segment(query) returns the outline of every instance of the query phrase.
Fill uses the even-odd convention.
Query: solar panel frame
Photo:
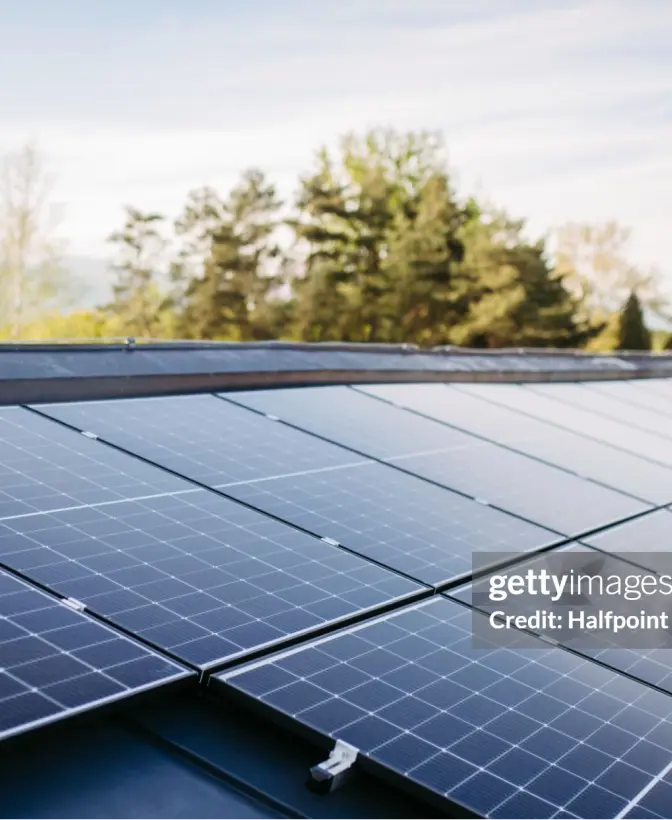
[[[164,688],[196,678],[195,672],[127,637],[83,612],[79,611],[0,568],[0,741],[157,689]]]
[[[668,467],[645,459],[602,442],[577,434],[458,389],[456,385],[417,384],[410,389],[404,385],[375,385],[357,389],[474,435],[499,444],[648,503],[656,505],[670,504],[672,497],[672,473]]]
[[[208,669],[383,608],[394,603],[421,597],[429,592],[426,586],[208,490],[196,489],[192,493],[123,502],[110,506],[79,508],[0,522],[0,561],[60,595],[82,601],[90,611],[190,665]]]
[[[578,535],[645,510],[649,506],[623,494],[492,442],[486,441],[345,387],[313,387],[300,390],[277,390],[222,394],[227,400],[279,417],[283,421],[404,471],[490,505],[566,536]]]
[[[478,652],[469,645],[469,609],[440,596],[288,651],[210,678],[212,688],[262,711],[325,745],[340,739],[359,748],[359,763],[453,812],[456,804],[484,817],[621,817],[672,761],[669,730],[672,726],[672,698],[532,636],[521,636],[521,647]]]
[[[175,492],[190,489],[190,485],[179,478],[97,441],[92,440],[60,424],[21,407],[0,407],[0,519],[65,508]]]

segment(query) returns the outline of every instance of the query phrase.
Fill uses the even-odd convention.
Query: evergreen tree
[[[651,335],[645,324],[642,309],[636,291],[632,290],[619,316],[618,349],[623,350],[651,350]]]
[[[167,244],[159,228],[165,218],[158,213],[146,213],[127,206],[125,222],[121,230],[110,235],[108,241],[118,249],[112,268],[118,273],[113,288],[113,300],[103,308],[112,320],[112,325],[119,335],[150,337],[161,334],[161,316],[164,297],[161,291],[157,278]]]
[[[280,254],[272,239],[277,223],[277,213],[281,205],[277,198],[274,186],[267,182],[261,171],[247,171],[225,202],[210,188],[192,192],[183,215],[176,225],[176,230],[185,240],[184,246],[173,267],[173,303],[181,315],[186,332],[194,338],[244,340],[268,338],[271,332],[264,319],[269,316],[268,300],[280,281],[268,264]]]
[[[307,247],[305,276],[295,282],[297,331],[302,338],[319,339],[339,338],[351,341],[436,341],[445,338],[445,325],[450,323],[450,288],[453,263],[461,258],[462,248],[456,234],[463,216],[454,200],[443,161],[440,142],[432,134],[397,134],[392,131],[376,131],[359,140],[351,135],[343,140],[340,154],[335,160],[324,149],[318,156],[318,171],[303,179],[298,204],[299,216],[292,224],[299,241]]]
[[[466,250],[462,268],[468,293],[469,309],[464,321],[454,329],[453,338],[456,343],[476,347],[526,346],[553,347],[579,347],[602,328],[590,326],[578,318],[578,303],[565,288],[561,277],[557,276],[548,263],[543,242],[530,244],[522,236],[524,222],[512,220],[502,212],[475,212],[462,233]]]

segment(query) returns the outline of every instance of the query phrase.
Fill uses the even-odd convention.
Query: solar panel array
[[[372,401],[370,397],[345,386],[231,394],[231,400],[265,413],[275,415],[292,424],[419,476],[488,503],[567,536],[599,527],[616,519],[643,511],[647,505],[615,491],[569,474],[562,470],[499,445],[382,402]],[[407,388],[411,395],[416,388]]]
[[[472,645],[470,611],[440,597],[283,655],[219,676],[215,685],[233,688],[309,729],[356,746],[365,760],[375,761],[391,775],[411,780],[438,798],[446,798],[482,816],[511,818],[574,817],[597,818],[627,816],[635,800],[647,801],[642,791],[653,787],[672,760],[672,698],[587,660],[522,635],[518,646],[475,650]]]
[[[101,438],[153,462],[204,484],[212,486],[269,478],[278,475],[309,472],[351,464],[363,460],[336,446],[306,438],[302,433],[269,421],[209,395],[111,401],[41,406],[40,410],[81,430],[92,432]]]
[[[96,504],[136,497],[178,491],[186,486],[183,482],[167,473],[159,471],[139,461],[131,459],[109,448],[102,448],[94,442],[25,409],[11,407],[0,409],[0,518],[34,513],[80,505]]]
[[[0,521],[0,554],[5,565],[26,574],[58,593],[82,601],[88,609],[196,666],[206,667],[293,636],[421,592],[420,585],[233,502],[201,489],[192,493],[129,501],[109,507],[90,507]]]
[[[196,397],[173,399],[150,400],[122,401],[45,407],[45,412],[194,479],[205,482],[229,496],[354,551],[433,587],[470,572],[472,551],[478,547],[506,551],[537,549],[558,540],[557,534],[384,465],[359,454],[211,396]],[[433,435],[445,429],[437,424],[428,430],[418,429],[416,446],[430,446]],[[376,411],[376,404],[354,393],[354,397]],[[626,515],[635,510],[632,500],[624,499]],[[132,432],[126,432],[123,419],[133,419]],[[369,416],[366,430],[376,421]]]
[[[190,674],[186,669],[127,638],[16,578],[0,570],[0,740],[79,712],[185,678]]]
[[[618,448],[606,442],[559,427],[552,423],[504,406],[480,395],[456,385],[382,385],[360,389],[367,393],[423,414],[457,428],[559,467],[575,475],[579,475],[656,505],[672,503],[672,473],[668,467]],[[631,429],[625,428],[622,434],[624,441],[628,440]],[[519,386],[517,391],[530,392],[527,387]],[[490,385],[494,390],[501,385]]]
[[[190,676],[266,709],[328,739],[342,739],[359,747],[361,759],[440,802],[450,801],[486,817],[663,817],[672,781],[672,705],[668,650],[565,649],[521,633],[517,647],[473,648],[468,593],[474,551],[517,554],[521,570],[542,550],[561,550],[578,539],[597,554],[640,551],[646,569],[670,539],[672,486],[672,386],[665,380],[638,383],[559,385],[387,385],[279,390],[0,409],[0,737]]]

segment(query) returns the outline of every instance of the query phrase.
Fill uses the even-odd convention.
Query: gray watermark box
[[[596,651],[610,649],[672,649],[672,554],[661,552],[648,553],[640,552],[609,554],[577,545],[531,557],[499,553],[475,553],[473,571],[478,578],[472,584],[454,591],[451,595],[474,606],[473,639],[474,647],[513,646],[520,642],[520,630],[535,634],[572,648]]]

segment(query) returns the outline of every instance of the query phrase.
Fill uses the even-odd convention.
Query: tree
[[[0,298],[3,316],[10,318],[10,335],[14,338],[20,337],[26,321],[32,320],[39,311],[56,309],[66,304],[70,293],[68,277],[60,262],[62,247],[54,235],[57,224],[57,208],[49,201],[53,183],[44,170],[42,160],[36,147],[29,143],[18,151],[7,155],[2,162],[0,170]]]
[[[352,341],[387,341],[394,340],[434,342],[445,338],[445,325],[450,324],[452,267],[463,251],[456,234],[463,217],[451,190],[439,138],[432,134],[398,134],[393,131],[373,131],[361,138],[351,135],[345,136],[335,157],[323,148],[317,155],[317,170],[302,179],[297,205],[298,216],[292,223],[298,242],[307,252],[303,279],[294,280],[298,334],[307,339],[340,339]]]
[[[636,290],[641,304],[651,311],[663,317],[669,313],[669,306],[659,272],[654,269],[643,272],[628,260],[628,246],[631,230],[612,221],[602,224],[567,223],[556,230],[556,267],[563,277],[567,286],[589,316],[601,321],[620,309],[632,291]]]
[[[149,338],[160,332],[164,298],[158,279],[159,272],[164,262],[164,256],[168,243],[160,231],[165,218],[157,213],[140,211],[132,207],[125,207],[126,218],[122,229],[111,234],[107,240],[117,249],[113,265],[117,278],[113,286],[113,300],[104,308],[114,319],[119,335],[144,337]]]
[[[619,318],[618,339],[618,350],[651,350],[651,335],[645,324],[641,305],[637,293],[633,290],[630,294],[622,310]]]
[[[281,206],[274,187],[259,170],[246,171],[226,200],[222,200],[214,190],[206,188],[191,193],[183,215],[176,224],[176,231],[183,240],[183,247],[173,268],[174,302],[190,335],[208,339],[222,338],[242,341],[267,338],[277,329],[268,326],[275,323],[269,301],[280,282],[278,272],[273,270],[272,263],[280,257],[279,249],[273,238],[278,222],[278,212]]]
[[[579,347],[601,328],[591,326],[578,315],[578,303],[565,287],[562,277],[550,267],[543,241],[531,244],[523,238],[524,221],[510,219],[503,211],[487,210],[480,212],[475,208],[472,218],[465,226],[463,236],[466,249],[462,267],[467,289],[469,308],[463,322],[454,329],[453,337],[456,343],[476,347],[527,346],[554,347]]]

